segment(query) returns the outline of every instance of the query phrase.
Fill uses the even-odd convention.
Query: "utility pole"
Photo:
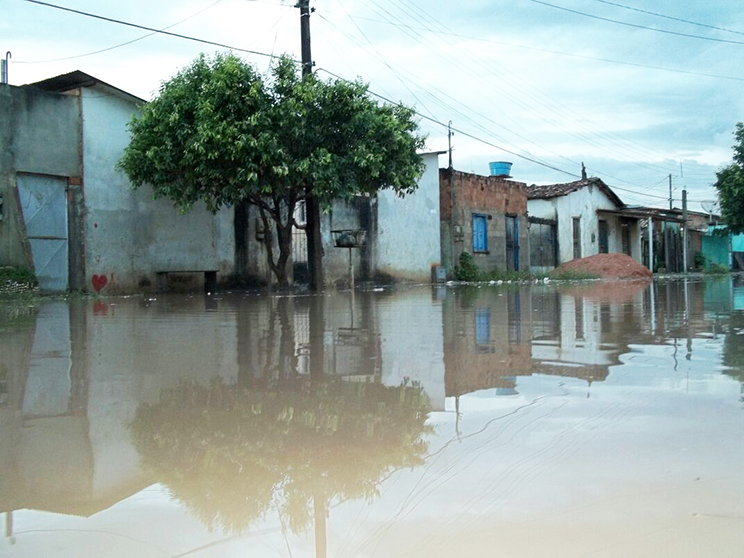
[[[669,182],[669,209],[672,210],[673,208],[673,204],[672,183],[672,176],[670,173],[668,178]]]
[[[682,200],[683,222],[683,267],[685,274],[688,270],[688,225],[687,218],[688,220],[687,203],[687,193],[686,189],[682,189]]]
[[[449,161],[448,168],[450,171],[453,169],[452,150],[452,136],[454,135],[452,131],[452,121],[450,120],[448,124],[448,145]]]
[[[324,286],[322,262],[322,248],[320,206],[319,200],[310,194],[311,185],[306,185],[306,228],[308,259],[308,267],[311,290],[320,290]],[[313,62],[311,52],[310,27],[310,18],[311,10],[309,6],[309,0],[298,0],[296,7],[300,8],[301,28],[301,37],[302,73],[303,79],[312,73]]]

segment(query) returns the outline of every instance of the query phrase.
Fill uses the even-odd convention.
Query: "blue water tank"
[[[491,176],[509,178],[511,170],[512,164],[511,162],[506,162],[501,161],[497,162],[489,162],[490,174]]]

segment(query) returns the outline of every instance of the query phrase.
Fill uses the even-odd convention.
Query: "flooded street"
[[[310,296],[269,296],[255,294],[183,295],[7,302],[0,307],[0,508],[2,527],[1,557],[400,557],[457,556],[561,558],[693,557],[742,558],[744,552],[744,279],[729,276],[704,280],[546,285],[375,289]]]

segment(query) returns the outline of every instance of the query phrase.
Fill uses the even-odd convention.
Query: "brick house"
[[[530,266],[528,245],[527,188],[525,183],[514,181],[504,176],[485,176],[448,169],[440,169],[440,220],[442,263],[451,277],[462,252],[469,252],[474,256],[475,262],[482,270],[529,270]]]

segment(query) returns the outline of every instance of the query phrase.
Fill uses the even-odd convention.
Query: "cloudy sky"
[[[584,161],[590,175],[602,177],[629,204],[667,206],[670,173],[677,207],[684,187],[688,188],[691,209],[699,209],[699,201],[714,199],[715,170],[731,160],[734,125],[744,117],[744,1],[680,2],[676,0],[464,0],[311,0],[312,51],[316,70],[324,77],[362,78],[376,94],[414,106],[425,118],[420,122],[431,150],[447,149],[447,123],[452,120],[454,167],[487,175],[489,161],[513,161],[513,178],[532,184],[567,182],[579,175]],[[21,0],[5,0],[0,29],[0,51],[11,50],[10,83],[20,85],[78,69],[148,100],[161,83],[202,52],[214,53],[219,47],[158,34]],[[270,55],[285,53],[300,59],[299,12],[289,0],[175,0],[114,2],[87,0],[50,0],[51,4]],[[238,53],[262,71],[269,70],[270,56]]]

